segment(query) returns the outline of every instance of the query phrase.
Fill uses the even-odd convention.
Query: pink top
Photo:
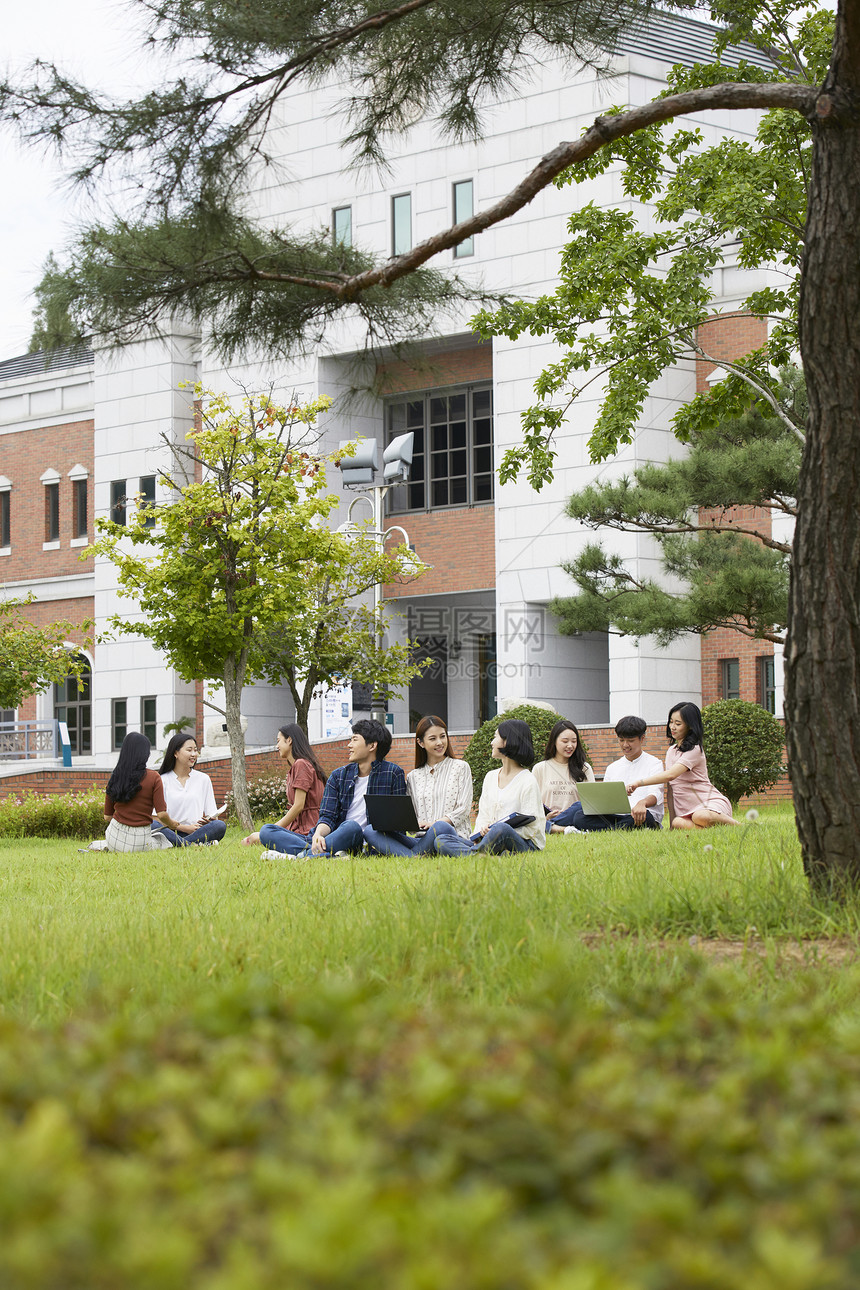
[[[670,781],[674,815],[685,817],[692,815],[693,811],[702,807],[731,816],[731,805],[727,798],[712,785],[708,777],[706,757],[701,746],[697,745],[688,751],[681,752],[674,743],[667,751],[664,767],[668,770],[679,761],[687,767],[687,772]]]

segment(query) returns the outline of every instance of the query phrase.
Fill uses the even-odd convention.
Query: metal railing
[[[23,721],[0,722],[0,761],[59,758],[61,753],[57,720]]]

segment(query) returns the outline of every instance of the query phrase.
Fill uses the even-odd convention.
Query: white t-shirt
[[[192,769],[184,787],[173,770],[161,776],[168,814],[180,824],[196,825],[203,816],[214,816],[217,809],[211,779],[203,773]]]
[[[368,824],[368,820],[365,799],[370,775],[363,776],[359,775],[356,779],[353,798],[345,819],[356,822],[363,830]]]
[[[632,760],[622,757],[608,766],[604,774],[604,781],[619,782],[626,785],[642,778],[647,778],[663,771],[663,764],[660,759],[643,750],[637,759]],[[630,798],[631,806],[652,795],[657,799],[656,804],[648,809],[655,820],[662,822],[664,811],[663,785],[647,785],[634,791]]]
[[[543,849],[546,843],[545,818],[539,787],[532,772],[524,768],[503,788],[499,788],[500,770],[492,770],[484,777],[475,828],[479,831],[515,812],[534,815],[533,822],[519,826],[516,831],[525,839],[532,841],[538,849]]]

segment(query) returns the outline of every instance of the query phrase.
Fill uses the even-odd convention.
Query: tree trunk
[[[248,796],[244,736],[241,726],[241,699],[245,669],[243,659],[232,655],[226,660],[223,674],[225,697],[225,715],[230,749],[233,799],[238,816],[244,828],[253,831],[253,823]]]
[[[860,0],[841,0],[832,65],[818,101],[813,130],[813,169],[800,302],[801,347],[809,397],[808,435],[801,470],[791,581],[788,640],[786,650],[786,707],[788,759],[805,870],[812,883],[838,892],[860,883],[860,513],[860,145]]]

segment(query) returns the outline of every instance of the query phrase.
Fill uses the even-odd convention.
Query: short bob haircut
[[[696,705],[690,702],[679,702],[671,708],[667,719],[666,734],[670,744],[674,742],[669,725],[672,715],[677,711],[688,728],[688,733],[679,746],[680,751],[689,751],[698,745],[704,748],[703,724],[701,711]]]
[[[420,720],[415,731],[415,769],[421,768],[427,764],[427,754],[426,750],[419,741],[423,740],[430,729],[435,727],[440,728],[444,731],[448,740],[444,756],[454,759],[454,755],[452,751],[446,722],[439,716],[430,714]]]
[[[623,737],[632,738],[643,738],[647,732],[647,724],[643,718],[633,715],[628,715],[621,718],[616,724],[614,728],[615,733],[619,738]]]
[[[279,733],[286,739],[290,739],[292,744],[292,753],[294,761],[303,760],[309,763],[322,783],[325,784],[327,777],[314,752],[307,737],[298,724],[294,722],[288,722],[279,727]]]
[[[509,719],[501,722],[498,727],[498,733],[505,741],[503,751],[505,756],[509,758],[524,768],[530,769],[534,762],[535,758],[532,735],[530,728],[526,722],[518,719]]]
[[[175,770],[176,755],[186,742],[192,742],[199,748],[195,735],[188,731],[175,733],[171,738],[166,748],[162,763],[159,769],[159,774],[163,775]]]
[[[391,733],[385,725],[373,719],[362,719],[353,723],[352,728],[353,732],[363,738],[367,744],[376,743],[376,749],[375,760],[380,761],[384,759],[390,749],[392,741]]]
[[[569,777],[576,782],[581,782],[586,779],[585,764],[585,749],[579,731],[573,722],[567,719],[560,719],[552,728],[549,734],[544,752],[544,761],[550,761],[555,757],[557,740],[565,730],[570,730],[576,735],[577,743],[576,748],[568,761],[568,769]]]
[[[147,767],[147,762],[151,752],[150,740],[140,732],[130,732],[124,738],[116,765],[106,787],[106,793],[115,802],[130,802],[140,789]]]

